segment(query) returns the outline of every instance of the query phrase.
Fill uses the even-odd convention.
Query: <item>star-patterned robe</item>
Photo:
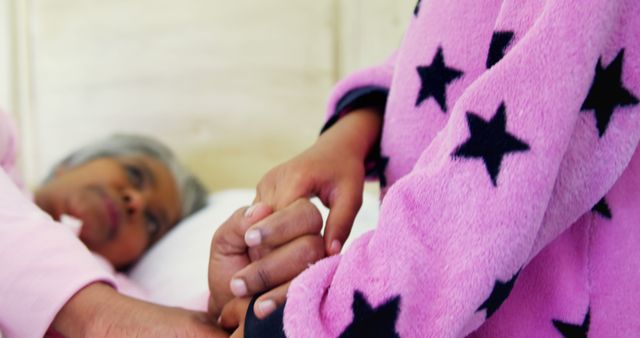
[[[383,65],[352,74],[338,84],[329,103],[327,129],[356,106],[385,103],[382,138],[367,164],[371,174],[384,179],[380,216],[376,229],[356,240],[343,254],[319,261],[292,282],[285,308],[263,322],[283,327],[285,337],[632,337],[640,336],[640,186],[640,42],[640,0],[425,0],[418,3],[400,49]],[[258,332],[247,330],[246,337],[265,337]]]

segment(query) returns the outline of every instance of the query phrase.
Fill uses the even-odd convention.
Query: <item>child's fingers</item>
[[[324,257],[324,245],[321,237],[317,235],[308,235],[296,239],[289,243],[280,247],[272,252],[267,256],[257,261],[253,262],[235,274],[231,281],[231,289],[235,296],[240,297],[254,295],[280,285],[291,280],[308,267],[308,265]]]
[[[308,200],[314,192],[314,182],[308,172],[304,170],[298,170],[293,172],[282,180],[285,184],[279,184],[274,190],[274,194],[270,196],[269,203],[275,210],[279,210],[285,208],[299,199],[303,198]]]
[[[327,223],[324,235],[326,248],[328,255],[333,255],[337,254],[341,251],[342,247],[349,235],[356,216],[362,204],[362,197],[363,185],[356,182],[346,182],[335,190],[335,194],[331,198],[328,204],[330,211],[327,219]]]
[[[273,168],[263,176],[256,186],[256,195],[253,203],[262,202],[266,203],[271,206],[274,206],[273,202],[273,198],[276,194],[276,190],[283,175],[283,165],[280,165],[274,168]]]
[[[286,297],[287,292],[291,282],[287,282],[287,283],[279,286],[260,296],[256,301],[253,309],[255,314],[258,319],[263,319],[270,315],[274,311],[285,303]]]
[[[244,235],[246,245],[250,247],[260,246],[273,247],[277,247],[289,242],[296,238],[306,235],[319,234],[322,228],[322,216],[316,207],[309,201],[305,199],[298,199],[290,205],[266,218],[252,226]]]
[[[311,174],[311,170],[307,161],[294,159],[287,162],[276,167],[271,170],[261,179],[256,188],[256,195],[254,199],[254,203],[259,201],[267,204],[277,210],[284,208],[300,197],[308,197],[312,194],[316,182]]]
[[[244,319],[250,302],[250,298],[235,298],[228,302],[223,308],[220,316],[218,319],[218,323],[220,327],[226,330],[233,330],[237,328],[244,323]]]

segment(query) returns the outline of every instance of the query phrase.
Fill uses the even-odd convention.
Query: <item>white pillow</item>
[[[218,226],[228,219],[234,211],[243,206],[249,205],[254,197],[255,191],[251,189],[240,189],[223,191],[212,194],[209,198],[207,207],[178,224],[169,234],[148,251],[145,255],[132,269],[129,275],[131,279],[149,292],[152,301],[167,305],[194,308],[194,300],[199,299],[208,294],[207,275],[209,252],[211,239]],[[363,233],[374,228],[378,217],[378,197],[365,193],[362,207],[356,219],[348,244]],[[315,198],[313,201],[320,210],[325,220],[328,210]]]

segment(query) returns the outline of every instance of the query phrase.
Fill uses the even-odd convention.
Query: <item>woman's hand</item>
[[[257,300],[254,310],[258,318],[264,318],[284,302],[289,282],[313,263],[325,256],[324,247],[320,233],[322,226],[322,218],[316,207],[306,199],[299,199],[285,208],[271,215],[271,208],[263,203],[257,203],[248,209],[244,208],[237,211],[217,230],[213,237],[209,267],[209,284],[211,295],[209,305],[209,315],[215,318],[219,316],[224,305],[236,297],[245,297],[269,290]],[[261,234],[259,239],[251,238],[252,234],[245,231],[250,228],[259,230]],[[247,245],[244,239],[249,239],[251,246]]]
[[[56,316],[52,325],[55,330],[67,337],[161,337],[165,336],[184,337],[208,337],[219,338],[228,337],[227,333],[213,324],[208,318],[207,313],[191,311],[184,309],[157,305],[138,300],[122,295],[109,286],[99,283],[94,283],[82,289],[67,302]]]

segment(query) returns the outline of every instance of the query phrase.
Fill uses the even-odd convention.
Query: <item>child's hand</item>
[[[299,198],[307,198],[313,196],[318,196],[324,205],[328,207],[330,211],[327,222],[326,238],[334,238],[327,246],[327,251],[331,254],[336,254],[340,252],[341,246],[348,236],[353,222],[362,202],[362,194],[364,183],[364,170],[363,161],[341,149],[322,143],[318,143],[289,161],[274,168],[265,175],[258,185],[256,201],[264,202],[279,210]],[[251,229],[257,231],[260,229]]]
[[[257,187],[256,202],[264,202],[278,210],[288,205],[296,199],[318,196],[324,205],[330,209],[325,232],[325,244],[327,252],[332,255],[340,252],[342,245],[349,235],[354,220],[362,202],[365,171],[364,164],[365,158],[373,145],[379,137],[381,121],[381,114],[375,110],[367,108],[353,111],[342,118],[322,135],[314,145],[296,157],[272,169],[262,178]],[[247,237],[248,243],[251,244],[251,237]],[[261,236],[258,231],[254,236]]]
[[[220,327],[228,331],[233,331],[230,338],[244,338],[244,324],[246,315],[251,299],[249,298],[236,298],[226,304],[222,310],[222,313],[218,320]]]
[[[255,312],[262,319],[284,301],[289,282],[312,263],[324,257],[324,248],[320,232],[322,225],[321,215],[314,205],[307,200],[300,199],[278,212],[271,214],[271,209],[265,203],[258,203],[248,209],[244,208],[237,211],[214,234],[209,265],[209,284],[211,295],[209,305],[209,314],[215,318],[219,315],[224,305],[235,296],[239,297],[250,296],[263,291],[270,290],[258,299]],[[254,224],[261,229],[266,229],[266,235],[260,244],[249,249],[244,240],[246,229]]]

